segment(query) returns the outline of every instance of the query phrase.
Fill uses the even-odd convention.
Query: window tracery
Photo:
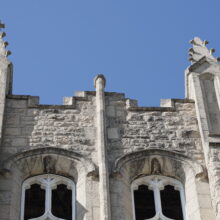
[[[57,175],[48,174],[44,175],[41,175],[30,178],[24,181],[22,189],[22,195],[21,220],[75,220],[75,186],[74,182],[67,178]]]
[[[153,176],[148,176],[140,178],[136,180],[132,184],[132,194],[133,206],[134,220],[187,220],[186,216],[185,205],[185,199],[184,190],[182,184],[178,181],[172,178],[161,176],[155,175],[151,175]]]

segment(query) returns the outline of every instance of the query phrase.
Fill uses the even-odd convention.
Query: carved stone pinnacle
[[[210,44],[209,43],[209,41],[205,40],[204,41],[204,45]]]
[[[194,39],[190,41],[193,47],[189,49],[189,59],[193,65],[193,63],[195,63],[204,57],[205,57],[216,62],[217,62],[217,58],[214,57],[213,54],[216,51],[213,49],[209,49],[205,46],[209,43],[208,42],[207,40],[202,41],[199,37],[194,37]]]
[[[0,32],[0,38],[4,38],[6,35],[6,33],[4,32]]]
[[[6,47],[10,44],[6,41],[4,43],[5,48]]]
[[[213,48],[210,49],[210,54],[211,54],[215,53],[215,49]]]
[[[12,54],[11,51],[7,50],[9,51],[6,51],[6,56],[8,56]]]

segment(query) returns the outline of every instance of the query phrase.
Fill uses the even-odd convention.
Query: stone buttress
[[[195,37],[191,42],[193,46],[189,51],[190,55],[191,66],[189,66],[185,72],[186,86],[186,98],[189,98],[195,100],[195,105],[198,122],[206,164],[206,167],[209,178],[210,190],[211,190],[213,207],[218,219],[220,219],[220,177],[219,173],[220,167],[220,99],[220,69],[219,58],[215,58],[213,55],[214,49],[210,49],[210,50],[206,47],[207,41],[203,41],[199,38]]]

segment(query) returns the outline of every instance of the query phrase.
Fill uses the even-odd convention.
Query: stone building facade
[[[57,186],[62,184],[67,186],[65,190],[73,194],[65,194],[71,201],[71,216],[66,219],[85,220],[114,220],[173,219],[165,214],[166,210],[163,206],[162,198],[164,194],[167,205],[173,198],[170,193],[160,193],[167,185],[171,185],[179,194],[180,204],[182,212],[180,219],[189,220],[213,220],[220,219],[220,115],[219,107],[220,101],[220,66],[217,59],[212,54],[212,50],[207,50],[206,43],[195,37],[191,42],[193,46],[189,51],[191,64],[185,72],[185,99],[171,99],[161,100],[161,107],[139,107],[136,100],[127,99],[123,93],[104,92],[106,80],[103,75],[97,75],[94,81],[95,91],[89,91],[77,92],[74,97],[65,97],[63,105],[39,105],[39,97],[24,95],[16,95],[12,93],[12,63],[7,59],[6,43],[2,40],[5,34],[1,31],[0,36],[0,220],[47,219],[64,219],[53,214],[53,196]],[[135,197],[140,185],[149,187],[143,192],[150,198],[148,193],[153,192],[153,206],[146,204],[146,209],[155,213],[149,218],[137,217],[138,213],[137,202],[143,199],[141,192]],[[46,196],[42,197],[45,205],[41,216],[24,217],[31,210],[39,210],[37,206],[26,204],[36,199],[31,195],[32,184],[40,185],[39,192],[46,192]]]

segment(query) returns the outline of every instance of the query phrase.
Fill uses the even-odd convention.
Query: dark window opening
[[[66,185],[62,184],[57,186],[57,189],[52,190],[52,213],[54,216],[68,220],[72,220],[72,190],[68,190]]]
[[[183,216],[181,204],[180,193],[179,191],[175,190],[173,186],[168,185],[160,192],[161,196],[162,211],[165,216],[176,220],[183,220]]]
[[[135,209],[136,220],[145,220],[143,219],[151,218],[155,216],[155,212],[154,197],[153,191],[148,189],[148,186],[142,185],[140,185],[138,189],[134,191],[134,195]]]
[[[25,207],[24,220],[27,220],[33,218],[38,217],[44,214],[45,210],[45,190],[40,188],[40,185],[36,184],[33,184],[29,190],[28,188],[25,192]]]

